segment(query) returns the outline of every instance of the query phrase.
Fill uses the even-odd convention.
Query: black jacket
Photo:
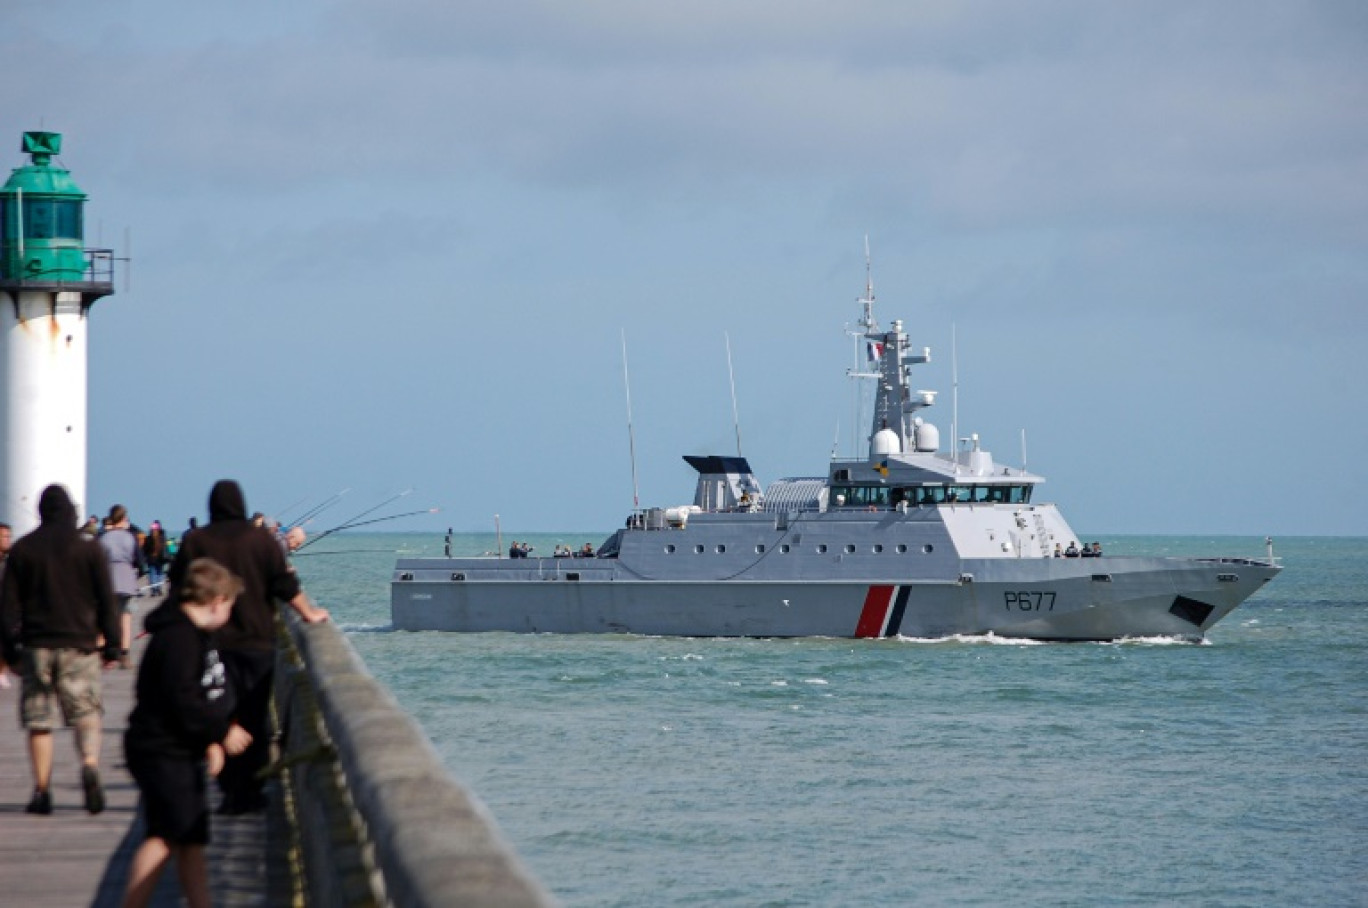
[[[13,544],[0,589],[0,635],[7,661],[17,659],[20,645],[30,648],[63,648],[95,652],[101,633],[104,638],[104,658],[109,661],[119,657],[120,632],[118,603],[113,594],[108,563],[101,547],[82,534],[77,527],[75,508],[63,487],[54,485],[44,489],[39,502],[40,526]]]
[[[177,605],[157,609],[146,618],[145,627],[152,635],[139,668],[136,690],[137,703],[129,718],[125,741],[126,752],[153,754],[173,759],[198,759],[210,744],[221,742],[230,727],[229,714],[232,704],[227,688],[226,676],[214,644],[213,635],[197,628]]]
[[[209,499],[210,524],[186,533],[168,572],[171,588],[168,602],[178,601],[178,590],[189,564],[197,557],[212,557],[240,577],[245,587],[235,602],[229,623],[217,633],[218,645],[225,650],[271,650],[274,646],[274,617],[278,601],[290,601],[300,592],[300,584],[273,535],[266,529],[253,526],[248,519],[244,497],[237,482],[222,479],[214,486]]]

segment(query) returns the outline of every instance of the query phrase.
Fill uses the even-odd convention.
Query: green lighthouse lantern
[[[73,181],[66,170],[51,164],[52,156],[60,153],[62,136],[58,132],[24,132],[22,150],[31,156],[31,163],[13,170],[9,179],[0,190],[0,281],[48,284],[89,280],[83,241],[83,213],[86,196]]]

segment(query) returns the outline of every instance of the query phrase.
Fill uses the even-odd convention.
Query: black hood
[[[178,603],[168,597],[145,617],[142,628],[148,633],[154,633],[177,621],[188,620]]]
[[[247,520],[247,513],[244,495],[238,483],[232,480],[220,480],[212,488],[208,503],[211,522],[230,520]]]
[[[45,488],[41,494],[38,507],[41,525],[67,528],[76,531],[77,513],[67,491],[62,486],[54,484]]]

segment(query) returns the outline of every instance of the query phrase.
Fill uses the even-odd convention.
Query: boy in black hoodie
[[[213,632],[225,625],[243,585],[240,579],[213,559],[198,558],[189,565],[178,589],[179,603],[154,610],[144,623],[151,636],[137,678],[137,704],[130,717],[125,739],[126,762],[140,789],[148,835],[132,859],[124,905],[146,905],[150,899],[164,865],[174,856],[183,892],[190,906],[210,906],[205,846],[210,838],[205,773],[216,775],[223,765],[226,753],[239,753],[252,741],[249,733],[230,721],[226,677],[215,647]]]

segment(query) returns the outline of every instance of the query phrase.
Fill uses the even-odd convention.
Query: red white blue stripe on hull
[[[874,638],[893,637],[898,635],[911,591],[909,586],[874,585],[869,588],[859,620],[854,632],[855,638]]]

